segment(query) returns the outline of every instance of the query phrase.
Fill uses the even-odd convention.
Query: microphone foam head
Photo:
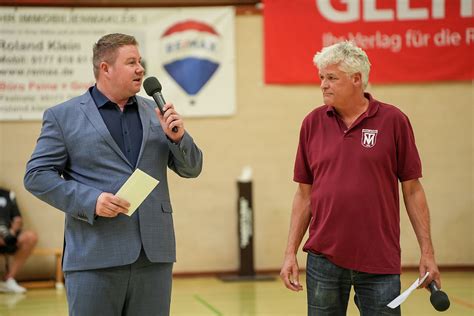
[[[450,305],[450,302],[448,297],[446,293],[442,291],[437,291],[432,293],[430,297],[430,301],[434,308],[438,311],[444,311],[448,309]]]
[[[146,79],[145,79],[143,83],[144,88],[147,94],[147,95],[152,96],[153,94],[157,92],[161,92],[162,88],[161,84],[160,83],[156,77],[150,77]]]

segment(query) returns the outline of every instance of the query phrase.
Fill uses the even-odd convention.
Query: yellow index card
[[[130,204],[129,211],[126,215],[131,216],[136,210],[144,200],[159,183],[159,181],[146,173],[139,169],[136,169],[119,190],[115,195],[129,202]]]

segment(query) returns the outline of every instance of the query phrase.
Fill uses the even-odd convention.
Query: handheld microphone
[[[164,111],[163,108],[166,102],[165,101],[161,92],[162,88],[161,84],[160,83],[156,77],[150,77],[146,79],[145,79],[143,83],[144,88],[147,94],[148,95],[152,97],[156,103],[162,115],[164,115]],[[178,132],[178,127],[176,126],[171,129],[174,133]]]
[[[446,293],[437,288],[436,284],[433,280],[429,285],[430,293],[431,291],[430,301],[434,308],[438,311],[444,311],[448,309],[450,305],[450,302],[448,297]]]

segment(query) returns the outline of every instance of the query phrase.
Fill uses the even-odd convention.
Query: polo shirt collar
[[[366,110],[367,117],[371,117],[374,116],[377,112],[379,108],[379,102],[372,97],[371,94],[366,92],[364,95],[369,101],[369,105],[367,111]]]
[[[373,98],[371,94],[366,92],[365,92],[363,96],[369,100],[369,105],[367,111],[362,115],[365,117],[370,117],[374,116],[377,112],[379,108],[379,102]],[[329,116],[333,116],[337,114],[336,109],[332,106],[327,106],[326,112]]]

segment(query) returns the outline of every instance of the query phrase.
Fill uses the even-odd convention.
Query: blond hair
[[[99,39],[97,43],[94,44],[93,49],[93,69],[95,78],[97,79],[99,74],[100,66],[100,62],[106,62],[112,65],[115,61],[117,56],[117,51],[120,47],[130,45],[138,46],[138,43],[134,37],[129,35],[118,33],[113,33],[104,36]]]

